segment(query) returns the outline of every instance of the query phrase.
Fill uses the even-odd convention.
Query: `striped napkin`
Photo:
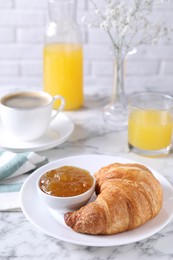
[[[34,152],[16,153],[4,150],[0,150],[0,211],[8,211],[12,210],[13,211],[20,210],[19,192],[21,187],[23,183],[30,173],[47,162],[49,162],[47,158],[39,155]]]

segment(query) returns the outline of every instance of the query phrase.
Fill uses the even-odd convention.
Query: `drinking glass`
[[[172,138],[173,116],[173,98],[169,95],[156,92],[146,92],[144,93],[140,93],[135,95],[130,98],[128,103],[129,107],[128,126],[128,144],[130,151],[134,152],[141,155],[152,156],[156,156],[169,154],[171,150],[172,146]]]

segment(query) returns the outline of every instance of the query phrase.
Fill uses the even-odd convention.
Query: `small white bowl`
[[[90,175],[93,179],[93,184],[91,188],[85,192],[79,195],[66,197],[54,196],[48,194],[42,191],[39,184],[42,176],[42,175],[38,177],[37,184],[37,191],[39,196],[44,203],[51,209],[56,210],[59,212],[64,213],[69,211],[73,211],[78,209],[82,206],[83,206],[89,201],[95,190],[95,184],[96,182],[94,176]]]

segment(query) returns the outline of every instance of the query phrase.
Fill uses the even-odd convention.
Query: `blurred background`
[[[48,21],[48,0],[0,0],[0,90],[7,86],[13,88],[14,86],[21,89],[26,88],[33,89],[37,88],[42,89],[43,82],[42,71],[42,55],[46,25]],[[128,93],[145,90],[154,90],[168,92],[173,94],[173,40],[167,42],[164,38],[156,45],[141,46],[136,54],[127,59],[126,70],[125,91]],[[104,32],[98,29],[88,28],[81,24],[81,18],[91,11],[89,0],[78,0],[77,11],[77,19],[82,31],[84,47],[84,89],[89,88],[98,88],[98,92],[102,89],[111,89],[113,69],[111,56],[109,53],[109,40]],[[173,27],[173,2],[172,0],[155,10],[154,15],[154,19],[159,20],[162,18],[167,24]]]

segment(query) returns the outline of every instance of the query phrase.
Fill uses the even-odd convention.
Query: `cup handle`
[[[63,110],[65,103],[65,102],[64,98],[60,95],[57,95],[53,97],[53,99],[52,103],[53,103],[57,100],[59,100],[57,99],[61,100],[61,104],[60,104],[59,108],[56,109],[56,112],[53,116],[52,114],[51,121],[57,116],[59,112]]]

